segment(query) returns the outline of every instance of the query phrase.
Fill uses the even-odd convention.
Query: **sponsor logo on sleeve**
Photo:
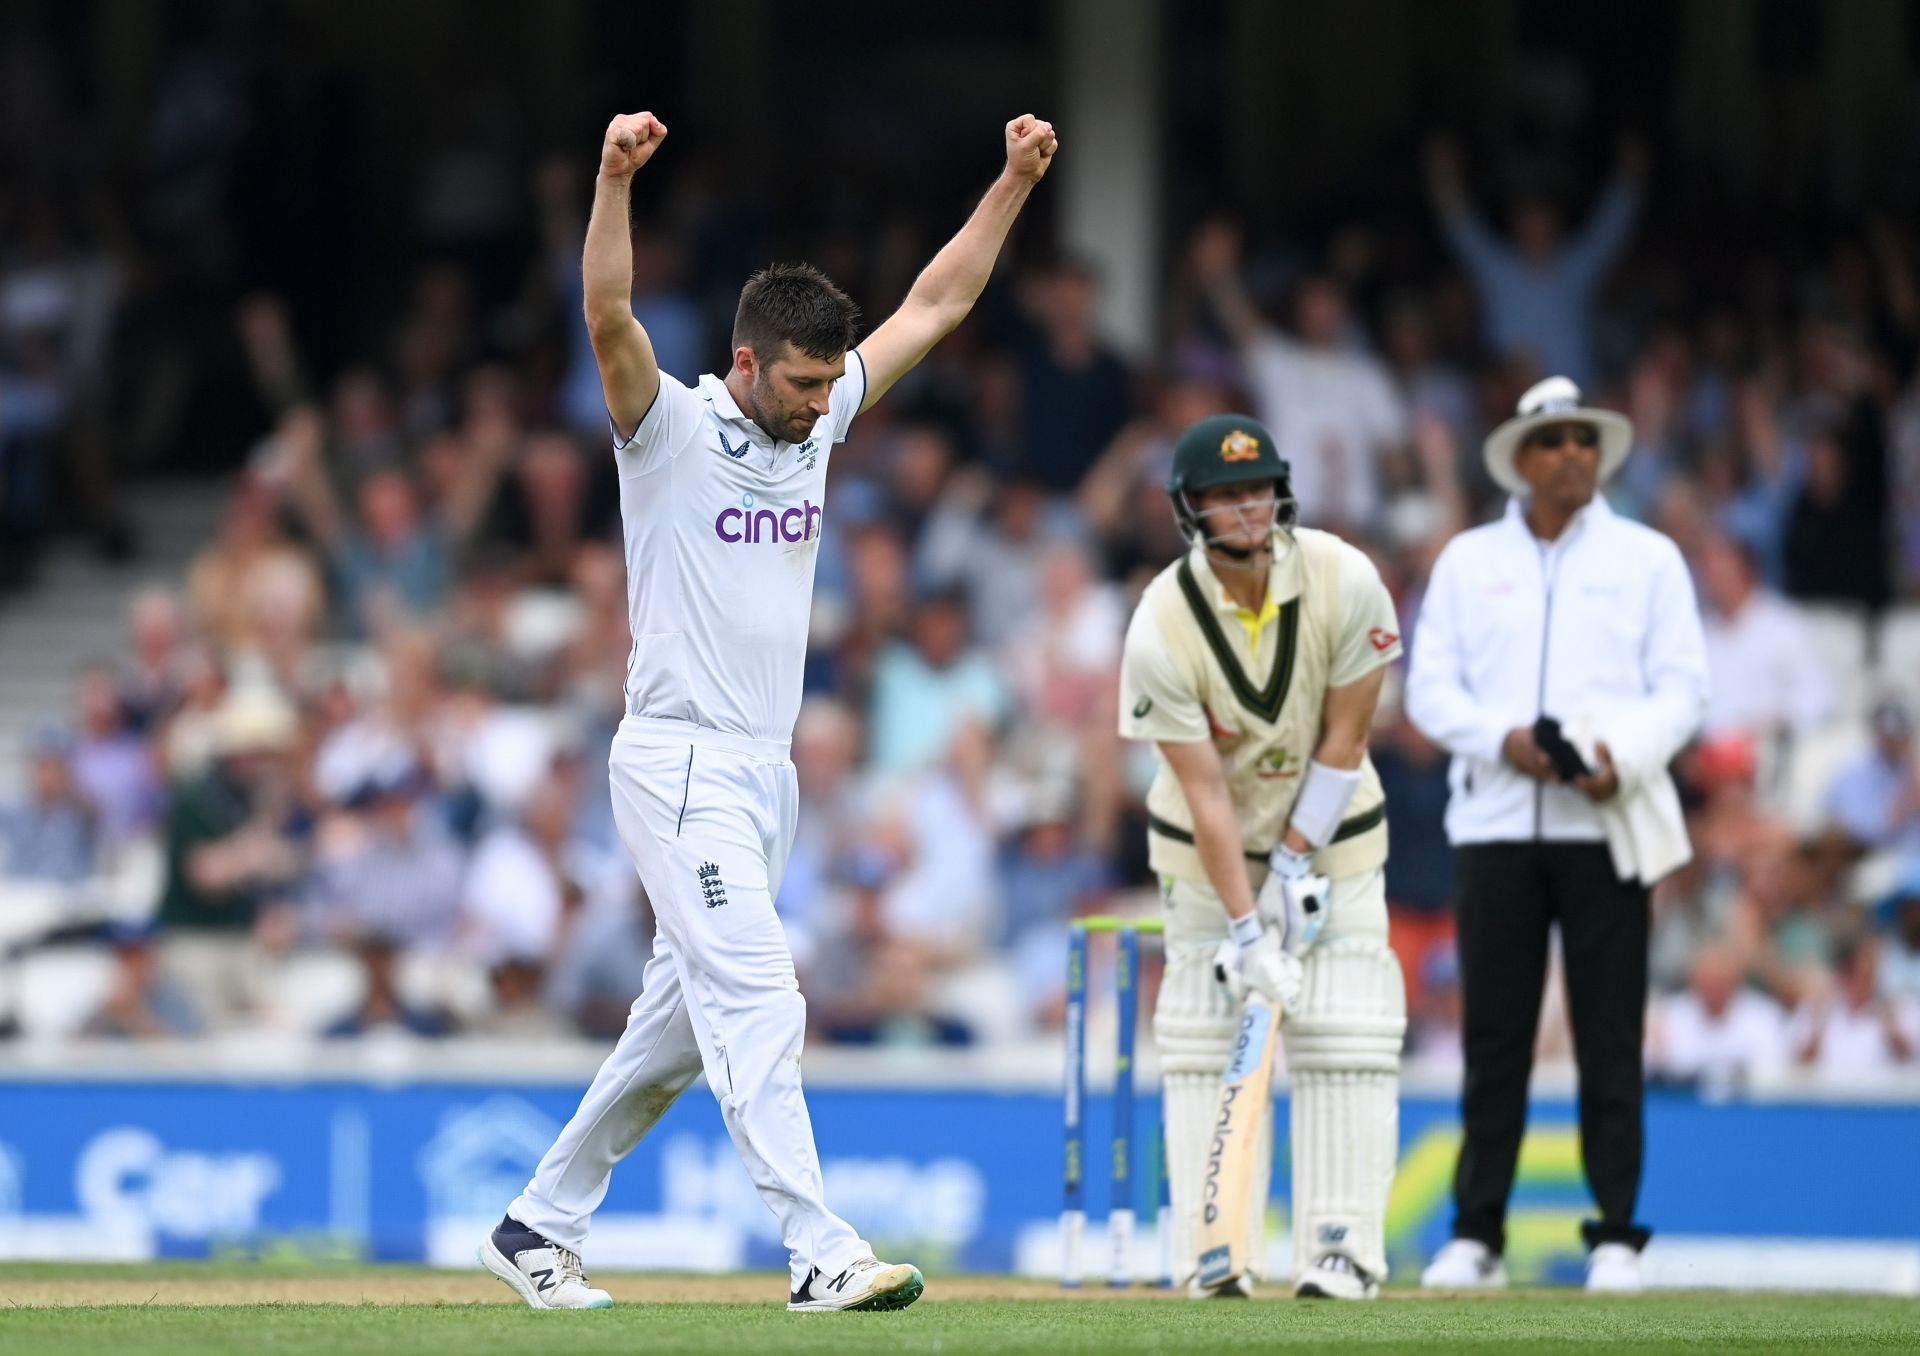
[[[1377,652],[1384,652],[1400,642],[1399,634],[1380,628],[1371,628],[1368,634],[1370,643]]]

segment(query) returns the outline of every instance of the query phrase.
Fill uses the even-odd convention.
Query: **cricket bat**
[[[1197,1280],[1203,1288],[1215,1288],[1246,1272],[1249,1265],[1246,1248],[1249,1231],[1250,1197],[1258,1137],[1272,1109],[1271,1086],[1274,1043],[1281,1016],[1280,1006],[1257,994],[1249,993],[1244,1003],[1230,1063],[1225,1075],[1221,1104],[1209,1142],[1202,1192]]]

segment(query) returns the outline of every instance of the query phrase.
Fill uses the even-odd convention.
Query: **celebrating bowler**
[[[797,712],[829,457],[859,412],[872,405],[970,312],[1010,227],[1058,148],[1052,126],[1027,114],[1005,126],[1006,166],[960,231],[926,266],[899,309],[856,347],[854,304],[818,270],[776,263],[751,277],[739,297],[729,369],[690,388],[659,370],[650,341],[631,311],[630,184],[669,134],[660,118],[644,112],[616,117],[607,128],[584,254],[585,312],[612,422],[620,484],[633,644],[610,772],[616,823],[657,915],[657,949],[623,1035],[523,1192],[481,1248],[481,1261],[536,1309],[611,1307],[607,1292],[589,1286],[579,1257],[611,1172],[703,1070],[746,1171],[777,1218],[790,1255],[791,1311],[902,1309],[923,1291],[918,1268],[876,1260],[869,1245],[828,1207],[799,1072],[805,1005],[774,905],[796,827],[797,791],[788,745]]]

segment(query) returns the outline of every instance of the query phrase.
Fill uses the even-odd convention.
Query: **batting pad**
[[[1198,1222],[1209,1142],[1223,1093],[1223,1078],[1238,1027],[1238,1012],[1214,976],[1212,964],[1214,937],[1199,945],[1180,945],[1170,937],[1164,978],[1155,1007],[1153,1026],[1161,1063],[1174,1284],[1183,1286],[1196,1274]],[[1269,1114],[1258,1142],[1259,1153],[1250,1185],[1255,1204],[1249,1212],[1247,1256],[1256,1275],[1264,1271],[1265,1207],[1270,1186],[1273,1125]]]
[[[1406,1023],[1404,984],[1396,958],[1383,941],[1352,937],[1325,940],[1305,956],[1302,1004],[1285,1024],[1283,1036],[1292,1080],[1291,1113],[1295,1269],[1303,1270],[1328,1253],[1340,1252],[1380,1281],[1385,1279],[1384,1216],[1397,1157],[1399,1057]]]

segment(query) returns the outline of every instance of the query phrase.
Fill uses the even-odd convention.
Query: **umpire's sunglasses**
[[[1551,450],[1558,449],[1570,440],[1580,448],[1593,448],[1599,446],[1599,430],[1591,424],[1581,423],[1566,423],[1547,426],[1534,431],[1527,436],[1525,445]]]

